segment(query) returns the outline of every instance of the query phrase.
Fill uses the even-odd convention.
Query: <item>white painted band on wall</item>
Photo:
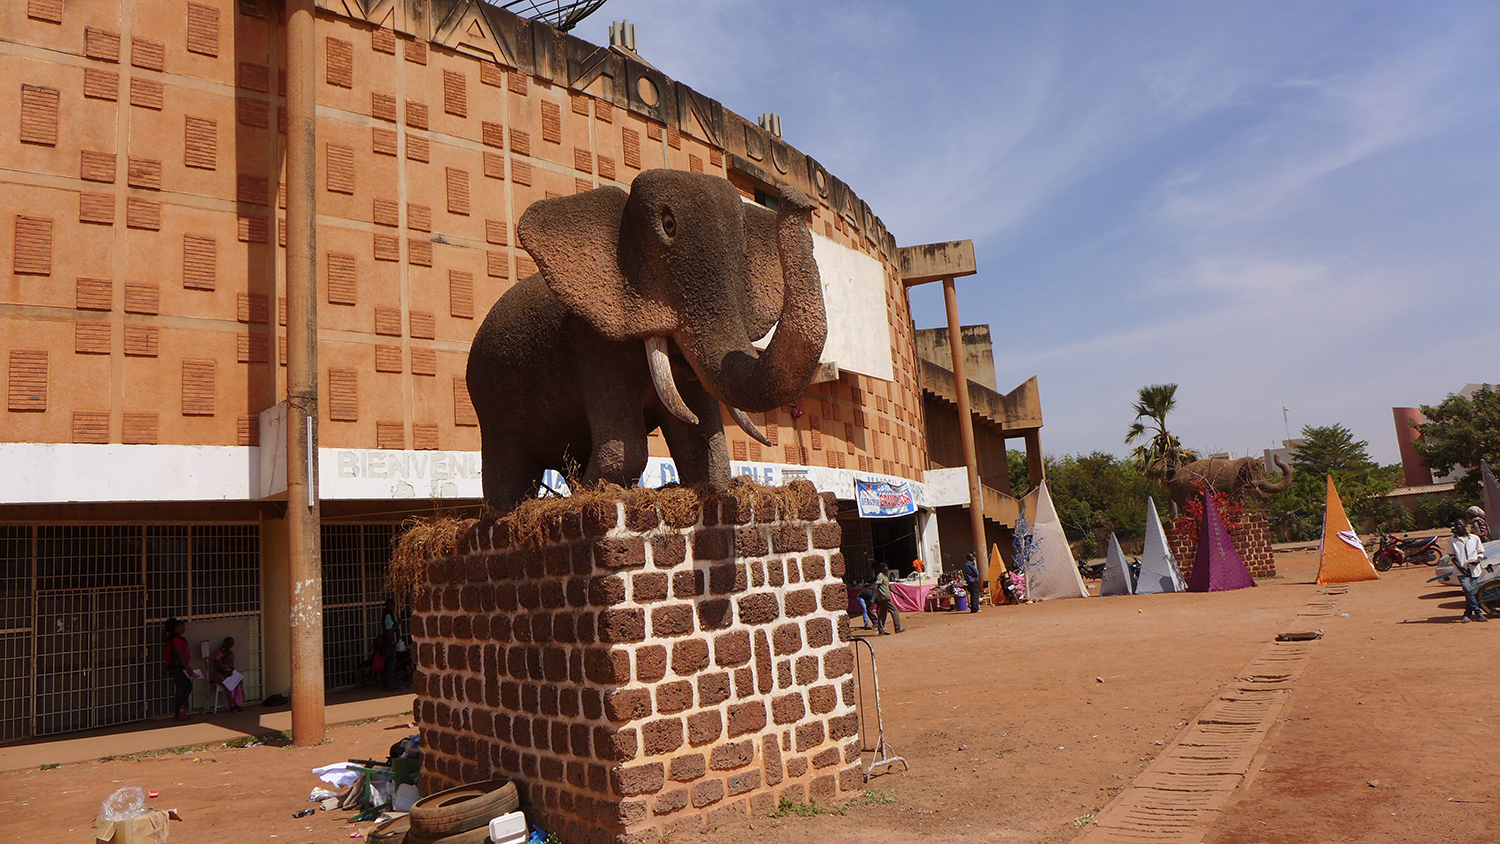
[[[260,447],[0,443],[0,504],[219,501],[261,501],[263,464]],[[478,499],[482,497],[482,460],[479,452],[319,448],[318,453],[318,489],[321,500]],[[820,492],[833,492],[839,499],[853,500],[856,479],[907,482],[921,508],[940,506],[923,483],[887,475],[821,467],[731,461],[731,472],[774,487],[798,479],[810,480]],[[677,481],[677,471],[671,459],[652,457],[640,483],[653,488]],[[548,483],[558,489],[567,488],[555,476]]]

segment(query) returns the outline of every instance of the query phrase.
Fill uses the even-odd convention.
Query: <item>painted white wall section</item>
[[[262,448],[254,447],[143,445],[24,444],[0,443],[0,504],[102,502],[251,501],[261,499]],[[324,448],[319,450],[320,493],[323,500],[476,499],[482,498],[482,464],[480,452],[378,450]],[[925,484],[893,476],[834,468],[731,461],[731,474],[748,476],[765,485],[781,485],[797,479],[810,480],[820,492],[833,492],[840,500],[855,498],[855,479],[909,484],[919,508],[944,506],[948,499],[935,500],[932,483]],[[679,480],[675,465],[671,459],[652,457],[639,483],[653,489]],[[967,502],[966,479],[960,474],[958,486]],[[566,490],[559,478],[553,478],[553,487]]]
[[[121,445],[0,443],[0,504],[39,503],[255,500],[259,492],[259,448],[247,447],[167,445]]]
[[[883,268],[880,262],[858,251],[821,236],[813,234],[814,256],[818,266],[825,304],[828,331],[820,362],[836,364],[841,371],[849,371],[888,381],[895,379]],[[754,346],[764,349],[774,334],[774,330]]]
[[[959,467],[925,470],[924,475],[924,483],[927,488],[929,506],[938,507],[957,505],[967,506],[970,502],[967,467]]]

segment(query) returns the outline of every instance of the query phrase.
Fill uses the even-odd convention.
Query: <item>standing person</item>
[[[963,574],[968,594],[969,612],[974,613],[979,612],[980,577],[975,558],[975,552],[969,551],[963,569]]]
[[[188,643],[185,637],[185,623],[174,617],[166,621],[165,626],[167,637],[165,652],[165,667],[173,679],[174,687],[172,703],[177,721],[188,721],[188,706],[192,691],[193,680],[190,667],[191,657]]]
[[[235,641],[232,637],[225,637],[218,650],[213,653],[210,662],[210,681],[223,687],[228,695],[230,705],[229,712],[241,712],[244,699],[243,677],[235,668],[235,656],[233,652]]]
[[[395,602],[393,598],[386,598],[382,614],[381,627],[382,639],[384,647],[384,664],[382,670],[382,688],[386,690],[394,690],[396,686],[394,680],[397,655],[396,643],[399,632],[396,626],[395,611]]]
[[[1483,546],[1478,537],[1469,533],[1466,523],[1461,519],[1453,521],[1452,528],[1451,552],[1454,562],[1454,568],[1465,596],[1466,605],[1463,620],[1464,624],[1470,621],[1484,622],[1488,620],[1478,602],[1476,592],[1476,582],[1484,555]]]
[[[877,566],[877,575],[874,585],[877,610],[877,627],[878,635],[886,635],[885,624],[887,614],[893,617],[894,629],[896,633],[904,632],[901,622],[899,611],[894,605],[891,595],[891,583],[888,566],[882,563]]]
[[[861,608],[864,622],[864,629],[868,630],[872,628],[874,621],[874,612],[873,608],[876,604],[876,596],[873,589],[867,587],[858,591],[857,596],[857,600]]]

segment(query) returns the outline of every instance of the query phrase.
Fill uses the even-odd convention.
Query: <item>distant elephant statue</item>
[[[1277,454],[1272,460],[1282,473],[1282,480],[1274,484],[1266,479],[1264,463],[1260,459],[1249,457],[1236,459],[1211,458],[1194,461],[1179,468],[1167,483],[1172,501],[1181,509],[1203,489],[1234,495],[1241,494],[1245,490],[1251,490],[1263,496],[1279,493],[1290,487],[1294,473]]]
[[[728,486],[731,471],[719,403],[751,437],[770,445],[744,412],[765,412],[796,400],[812,380],[826,339],[825,306],[808,223],[811,202],[795,187],[782,189],[778,212],[744,202],[734,185],[717,176],[658,169],[637,175],[628,192],[612,186],[533,203],[518,220],[517,237],[540,271],[520,281],[495,303],[476,333],[465,374],[481,431],[484,499],[502,513],[535,493],[545,469],[563,470],[569,460],[582,469],[581,480],[634,485],[648,464],[648,433],[660,427],[684,485]],[[776,329],[764,352],[751,344]]]

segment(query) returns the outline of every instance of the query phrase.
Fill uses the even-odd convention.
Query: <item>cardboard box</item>
[[[138,817],[118,822],[106,820],[102,816],[97,818],[94,825],[95,840],[100,844],[163,844],[167,841],[169,816],[168,811],[152,810]]]

